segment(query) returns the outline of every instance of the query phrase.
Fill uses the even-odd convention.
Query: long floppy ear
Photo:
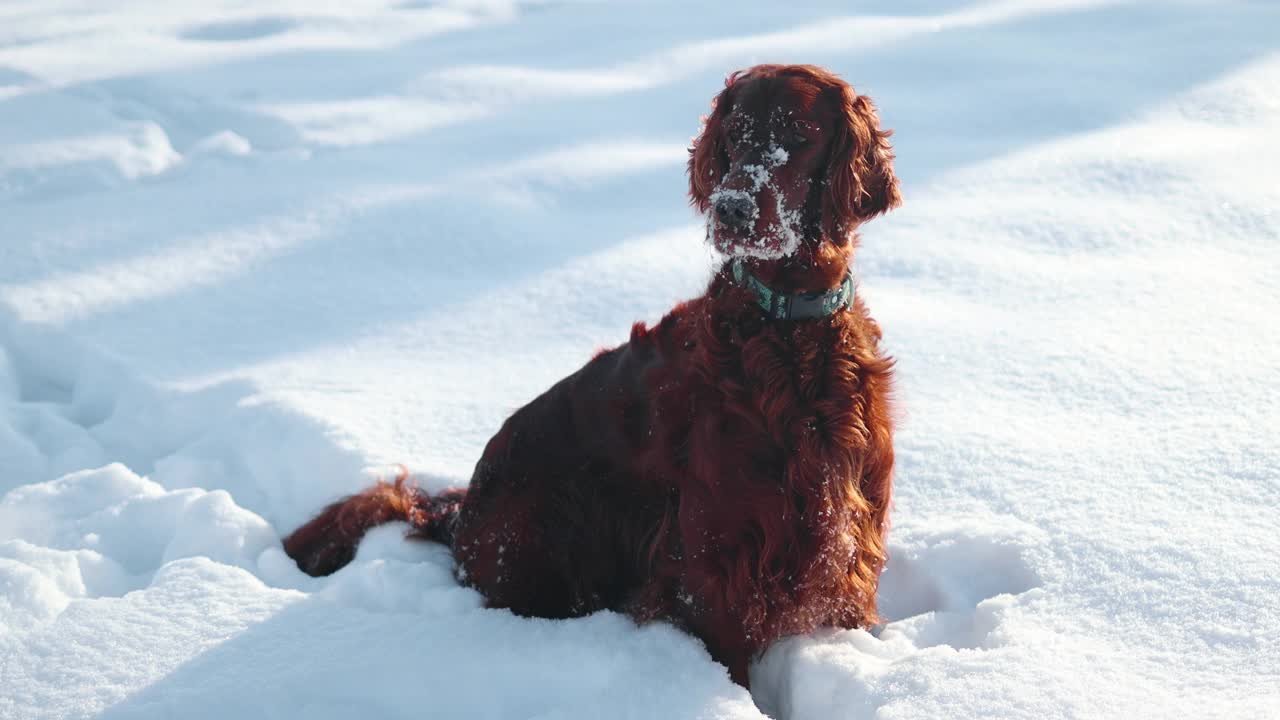
[[[892,131],[880,129],[879,121],[874,105],[867,97],[857,95],[847,85],[840,88],[838,123],[828,165],[827,192],[824,198],[823,217],[824,230],[829,238],[844,238],[861,223],[900,205],[901,201],[898,180],[893,171],[893,152],[889,141]]]
[[[701,213],[710,210],[710,195],[730,168],[723,132],[723,123],[733,106],[734,85],[743,74],[740,70],[726,78],[725,87],[713,100],[711,113],[704,118],[702,130],[689,150],[690,155],[688,166],[690,203]]]

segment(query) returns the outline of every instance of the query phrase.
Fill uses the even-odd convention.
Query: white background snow
[[[360,0],[332,2],[4,0],[0,9],[0,718],[761,718],[1243,718],[1280,717],[1280,569],[1280,2],[1122,3],[1053,0],[784,3]],[[832,631],[780,643],[755,666],[750,696],[691,638],[662,624],[639,627],[615,613],[556,623],[491,611],[453,579],[442,547],[401,542],[396,526],[374,532],[353,565],[329,579],[303,577],[280,551],[278,539],[324,504],[405,462],[430,489],[465,483],[483,444],[509,412],[704,284],[713,259],[684,197],[684,150],[727,71],[764,61],[824,63],[875,98],[894,135],[907,206],[867,226],[855,271],[898,361],[901,426],[891,557],[880,595],[890,622],[877,634]]]

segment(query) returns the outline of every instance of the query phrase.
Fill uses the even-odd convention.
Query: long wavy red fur
[[[327,575],[351,560],[360,537],[372,525],[398,520],[409,522],[414,535],[451,544],[461,580],[483,592],[489,604],[524,615],[561,618],[612,608],[644,620],[670,620],[698,636],[744,686],[750,660],[776,639],[822,626],[859,627],[876,622],[876,585],[883,565],[892,471],[891,362],[879,349],[881,333],[859,298],[850,309],[820,320],[768,321],[750,293],[734,283],[726,265],[717,271],[703,296],[678,305],[652,329],[637,323],[627,344],[601,354],[511,416],[487,445],[467,490],[436,497],[417,492],[400,480],[336,502],[285,541],[286,550],[307,573]],[[691,197],[704,210],[715,179],[729,172],[718,132],[735,90],[761,77],[780,79],[780,102],[786,102],[787,82],[815,83],[833,94],[836,117],[823,169],[825,195],[811,204],[810,233],[797,259],[753,265],[758,276],[777,283],[839,282],[855,244],[851,228],[898,203],[888,144],[869,103],[831,73],[807,66],[763,66],[733,77],[691,152]]]

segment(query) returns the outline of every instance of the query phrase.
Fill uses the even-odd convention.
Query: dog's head
[[[880,129],[874,105],[837,76],[819,67],[804,65],[761,65],[730,75],[689,154],[690,202],[708,217],[709,237],[720,252],[770,258],[790,256],[807,240],[821,239],[844,245],[859,224],[901,203],[888,132]]]

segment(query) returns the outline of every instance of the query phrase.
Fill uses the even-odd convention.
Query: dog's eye
[[[808,142],[808,138],[803,134],[799,132],[793,132],[790,136],[790,143],[795,146],[803,145]]]

